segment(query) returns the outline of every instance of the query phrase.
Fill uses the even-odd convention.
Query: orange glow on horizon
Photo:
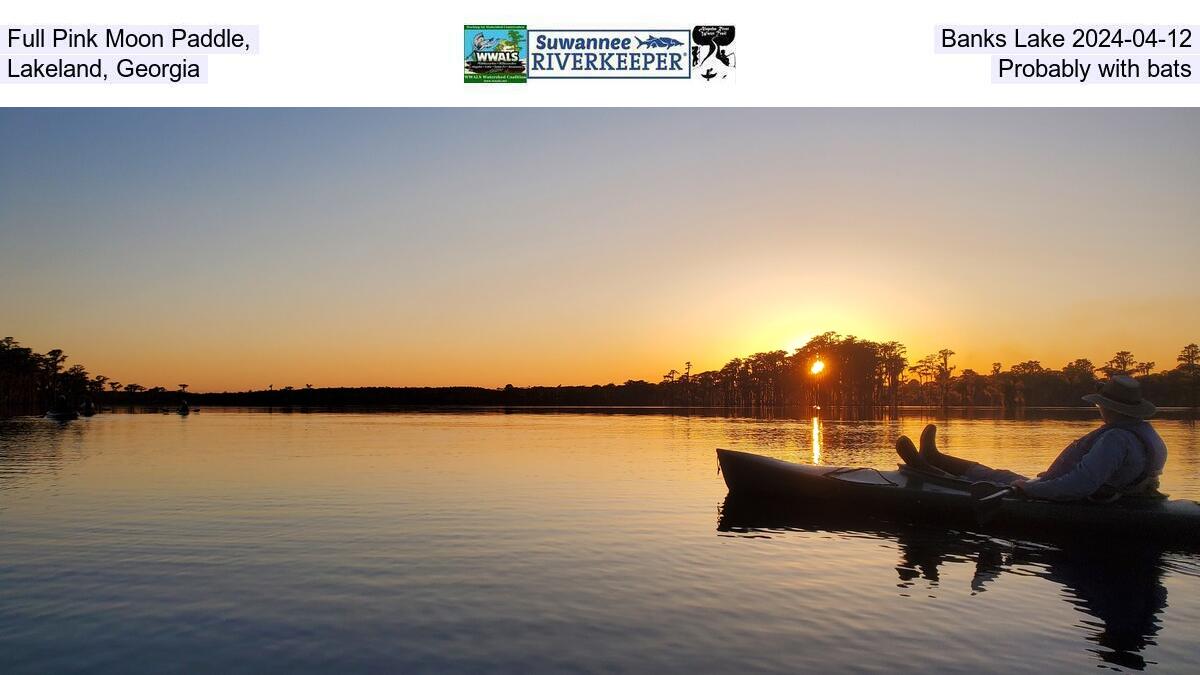
[[[708,109],[645,109],[631,115],[604,109],[535,109],[505,116],[486,109],[401,109],[157,109],[97,116],[93,111],[0,110],[0,135],[20,147],[21,170],[6,174],[0,192],[1,333],[40,353],[58,348],[93,375],[150,388],[187,382],[191,393],[313,387],[542,386],[659,382],[670,369],[695,376],[763,351],[794,353],[825,332],[905,346],[908,364],[950,348],[956,374],[1031,361],[1056,370],[1080,357],[1098,365],[1125,349],[1158,371],[1173,369],[1182,346],[1200,340],[1200,292],[1194,195],[1200,167],[1178,148],[1200,122],[1195,109]],[[480,147],[513,166],[534,166],[566,150],[574,159],[541,173],[537,190],[512,192],[490,183],[463,199],[462,156]],[[735,171],[716,194],[699,199],[688,176],[627,157],[664,157],[702,165],[718,155]],[[817,344],[795,366],[824,389],[841,373],[815,361]],[[1091,157],[1097,137],[1111,139],[1130,161],[1113,166]],[[1137,284],[1099,284],[1104,270],[1137,269]],[[189,160],[158,171],[164,142]],[[1127,244],[1131,221],[1138,223],[1137,246]],[[228,157],[248,159],[231,175]],[[699,144],[697,134],[722,129]]]

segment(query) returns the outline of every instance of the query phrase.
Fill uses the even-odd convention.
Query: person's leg
[[[920,469],[928,469],[930,466],[921,456],[911,439],[902,435],[897,439],[896,446],[896,451],[906,465]]]
[[[972,463],[975,465],[959,476],[964,479],[973,482],[984,482],[1007,486],[1018,480],[1030,480],[1025,476],[1006,469],[995,469],[979,463]]]
[[[927,424],[920,437],[920,444],[919,453],[922,459],[927,463],[949,473],[961,476],[981,465],[973,461],[942,453],[937,449],[935,440],[936,432],[936,426],[932,424]]]
[[[936,425],[928,424],[921,434],[919,456],[927,464],[947,472],[972,481],[981,481],[1007,485],[1017,480],[1026,480],[1026,476],[1004,469],[995,469],[977,462],[942,453],[935,447]]]

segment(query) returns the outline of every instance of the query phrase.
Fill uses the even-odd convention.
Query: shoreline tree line
[[[914,361],[898,341],[877,342],[827,331],[792,352],[775,350],[732,359],[719,369],[694,372],[690,362],[669,371],[657,382],[638,380],[602,385],[513,387],[384,387],[316,388],[311,385],[274,387],[254,391],[194,393],[183,383],[171,388],[120,382],[103,375],[91,375],[82,364],[67,365],[67,356],[59,348],[40,354],[8,337],[0,339],[0,416],[44,414],[61,395],[74,407],[89,401],[102,406],[175,406],[185,396],[193,405],[333,407],[368,406],[642,406],[723,408],[762,410],[816,406],[853,410],[864,416],[905,406],[1018,409],[1029,407],[1079,406],[1082,395],[1092,392],[1103,377],[1120,373],[1137,377],[1149,399],[1164,407],[1196,407],[1200,399],[1200,346],[1193,342],[1181,348],[1173,365],[1138,360],[1130,350],[1120,350],[1104,363],[1081,357],[1054,369],[1034,360],[1004,366],[996,361],[987,372],[957,368],[954,350],[945,348]]]

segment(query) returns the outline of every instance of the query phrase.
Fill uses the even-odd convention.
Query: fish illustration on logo
[[[682,46],[684,43],[669,37],[657,37],[650,34],[647,39],[636,38],[638,42],[638,47],[657,48],[671,48],[677,46]]]

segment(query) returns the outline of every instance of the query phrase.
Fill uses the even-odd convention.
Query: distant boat
[[[79,412],[81,416],[88,417],[92,416],[97,413],[98,409],[91,401],[87,401],[81,407]]]
[[[187,406],[181,406],[177,411],[179,415],[184,416],[189,415],[191,411]]]

